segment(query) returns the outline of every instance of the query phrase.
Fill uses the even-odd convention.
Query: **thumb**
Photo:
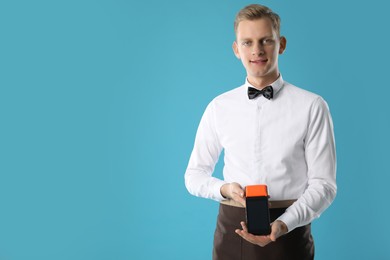
[[[278,223],[273,223],[272,225],[270,237],[271,241],[275,242],[276,241],[279,236],[280,238],[281,233],[281,229],[280,228],[277,224]]]
[[[278,236],[276,235],[274,231],[270,234],[270,240],[274,242],[275,242]]]
[[[288,229],[285,223],[279,220],[276,220],[276,221],[272,223],[270,238],[273,242],[280,237],[288,232]]]

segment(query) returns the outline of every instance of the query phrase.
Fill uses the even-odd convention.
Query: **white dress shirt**
[[[284,222],[290,231],[300,226],[306,225],[319,216],[334,200],[336,193],[336,163],[335,146],[332,121],[327,104],[320,96],[299,88],[286,82],[280,76],[272,85],[274,92],[274,98],[269,100],[262,96],[251,100],[247,96],[248,81],[242,86],[227,92],[217,97],[207,106],[198,128],[193,149],[185,175],[185,183],[188,190],[193,195],[220,201],[225,199],[220,192],[221,186],[226,183],[237,182],[243,187],[248,185],[267,184],[271,201],[298,199],[278,219]],[[224,149],[224,163],[223,174],[224,180],[211,176],[222,149]]]

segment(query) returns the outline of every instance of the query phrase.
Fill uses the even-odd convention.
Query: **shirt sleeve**
[[[312,105],[310,113],[310,119],[304,145],[305,155],[308,171],[308,184],[304,193],[298,198],[296,202],[287,209],[285,213],[278,218],[286,224],[289,231],[301,226],[308,224],[313,220],[319,217],[324,210],[329,207],[335,198],[337,189],[336,182],[336,155],[333,128],[333,124],[328,106],[324,100],[319,97]]]
[[[222,149],[222,147],[218,139],[215,123],[215,111],[212,101],[207,107],[203,115],[198,128],[193,149],[185,175],[185,184],[188,191],[193,195],[220,201],[224,199],[220,192],[220,188],[226,182],[212,176],[216,164]]]

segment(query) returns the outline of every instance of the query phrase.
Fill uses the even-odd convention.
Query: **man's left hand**
[[[279,220],[277,220],[271,224],[271,233],[270,235],[262,236],[257,236],[250,233],[248,233],[248,230],[246,225],[245,222],[241,222],[242,230],[238,229],[235,232],[239,235],[244,239],[251,243],[264,247],[265,246],[271,242],[275,242],[279,237],[287,233],[288,229],[285,223]]]

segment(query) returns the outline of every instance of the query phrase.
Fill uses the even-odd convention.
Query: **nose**
[[[258,43],[256,44],[254,44],[252,50],[252,55],[257,55],[259,56],[264,55],[264,46],[261,45],[263,44]]]

